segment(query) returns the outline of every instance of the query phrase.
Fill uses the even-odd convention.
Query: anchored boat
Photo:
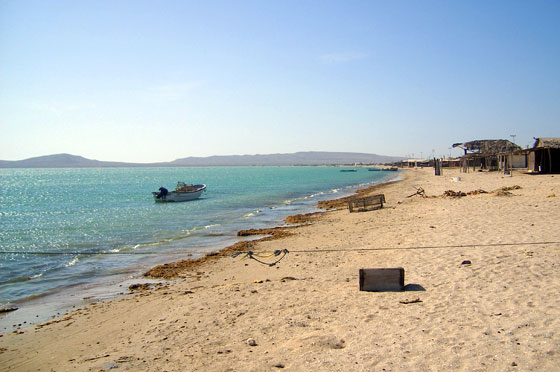
[[[166,188],[162,187],[159,188],[159,192],[152,192],[153,197],[156,202],[180,202],[194,200],[199,198],[206,188],[206,184],[199,184],[195,185],[191,184],[186,184],[183,182],[178,182],[175,191],[168,191]]]

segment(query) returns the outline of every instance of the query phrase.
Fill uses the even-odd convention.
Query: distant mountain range
[[[286,166],[309,165],[338,165],[359,163],[366,164],[379,164],[390,163],[404,159],[403,157],[384,156],[374,154],[339,152],[298,152],[287,154],[252,155],[217,156],[203,157],[191,157],[179,159],[170,162],[150,163],[138,163],[110,162],[88,159],[81,156],[66,154],[61,154],[42,156],[16,161],[8,161],[0,160],[0,168],[82,168],[105,167],[188,167],[211,166]]]

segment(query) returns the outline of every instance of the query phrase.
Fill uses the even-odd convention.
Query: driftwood
[[[415,298],[415,299],[399,301],[402,304],[406,304],[419,303],[423,301],[419,298]]]
[[[458,198],[468,196],[478,195],[483,194],[493,194],[496,196],[512,196],[511,190],[518,190],[522,188],[517,185],[500,188],[491,192],[488,192],[482,189],[479,189],[467,192],[450,190],[443,191],[442,197],[449,197]],[[438,196],[430,196],[426,195],[425,190],[420,186],[415,193],[406,197],[409,198],[418,195],[424,198],[435,198]]]
[[[442,196],[445,197],[460,197],[484,194],[488,193],[487,191],[480,189],[476,190],[475,190],[467,192],[448,190],[445,191]]]
[[[406,197],[409,198],[418,195],[422,197],[426,197],[426,195],[424,189],[421,187],[419,187],[415,193],[408,196]]]
[[[518,185],[513,185],[515,186],[505,186],[501,188],[497,189],[492,192],[495,196],[512,196],[515,195],[509,191],[514,190],[518,190],[522,188],[522,187]]]
[[[482,189],[472,190],[474,191],[465,192],[461,191],[447,190],[443,192],[442,197],[456,197],[454,198],[461,197],[470,196],[474,195],[487,194],[488,192]],[[408,196],[406,198],[410,198],[417,195],[422,197],[423,198],[436,198],[439,196],[427,196],[425,190],[421,187],[419,187],[415,193]]]
[[[501,188],[494,191],[494,192],[501,191],[509,191],[522,189],[522,187],[518,185],[513,185],[515,186],[505,186]]]
[[[3,307],[1,308],[0,309],[0,313],[5,313],[14,311],[18,310],[18,307]]]

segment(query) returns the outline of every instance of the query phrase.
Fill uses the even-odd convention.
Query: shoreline
[[[321,214],[313,223],[293,229],[293,236],[259,242],[255,251],[262,254],[285,248],[292,252],[272,268],[247,259],[226,257],[209,260],[194,270],[183,273],[181,279],[143,289],[138,286],[130,295],[72,311],[47,324],[0,336],[0,364],[10,371],[41,370],[106,370],[114,368],[153,371],[216,371],[237,370],[266,371],[281,369],[289,371],[422,371],[445,370],[468,371],[556,371],[560,361],[560,302],[554,294],[560,290],[560,231],[554,228],[560,219],[560,177],[477,173],[464,174],[446,169],[442,177],[434,177],[432,169],[409,170],[404,180],[375,190],[386,194],[387,206],[376,211],[355,213],[343,209]],[[417,290],[397,292],[360,292],[358,269],[370,267],[405,267],[405,282]],[[481,189],[489,192],[460,196],[444,196],[447,190],[466,193]],[[412,194],[421,186],[427,197]],[[519,185],[506,193],[490,192]]]
[[[191,269],[203,265],[206,261],[229,255],[235,251],[247,250],[256,245],[257,241],[269,239],[265,237],[259,237],[253,232],[254,237],[247,240],[239,240],[245,238],[237,232],[228,240],[237,241],[229,245],[207,245],[210,250],[196,253],[182,252],[167,252],[164,258],[156,259],[161,263],[156,263],[143,267],[131,267],[120,274],[97,279],[91,282],[79,283],[55,289],[49,292],[35,295],[9,303],[7,307],[15,306],[19,310],[0,314],[1,326],[0,333],[28,328],[45,322],[49,322],[67,312],[86,306],[90,303],[101,301],[110,301],[128,295],[127,288],[131,285],[139,283],[155,283],[162,280],[167,281],[180,278],[179,273],[183,270]],[[351,197],[362,191],[359,184],[346,186],[350,191],[342,192],[343,198]],[[303,207],[304,210],[318,210],[317,204],[326,201],[322,200]],[[278,220],[272,228],[281,227],[289,216]],[[177,261],[169,261],[185,255],[195,257]],[[381,182],[366,187],[366,189],[385,183]],[[249,225],[248,230],[253,229]]]
[[[316,208],[321,209],[321,211],[286,216],[284,222],[293,225],[283,226],[275,226],[266,228],[239,230],[236,235],[239,237],[258,236],[253,240],[241,241],[217,250],[209,252],[201,257],[189,259],[158,265],[153,267],[141,276],[152,279],[170,279],[181,278],[181,273],[188,270],[192,270],[205,264],[210,261],[229,256],[235,252],[247,251],[258,248],[258,244],[263,242],[285,238],[294,235],[288,231],[302,227],[314,220],[320,219],[323,214],[334,211],[346,206],[349,201],[367,196],[375,192],[381,191],[385,186],[404,181],[400,176],[398,178],[379,183],[363,188],[356,189],[353,194],[334,199],[321,200],[317,202]]]

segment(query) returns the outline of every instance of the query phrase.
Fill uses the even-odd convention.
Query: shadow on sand
[[[403,287],[403,291],[426,291],[424,287],[418,284],[408,284]]]

